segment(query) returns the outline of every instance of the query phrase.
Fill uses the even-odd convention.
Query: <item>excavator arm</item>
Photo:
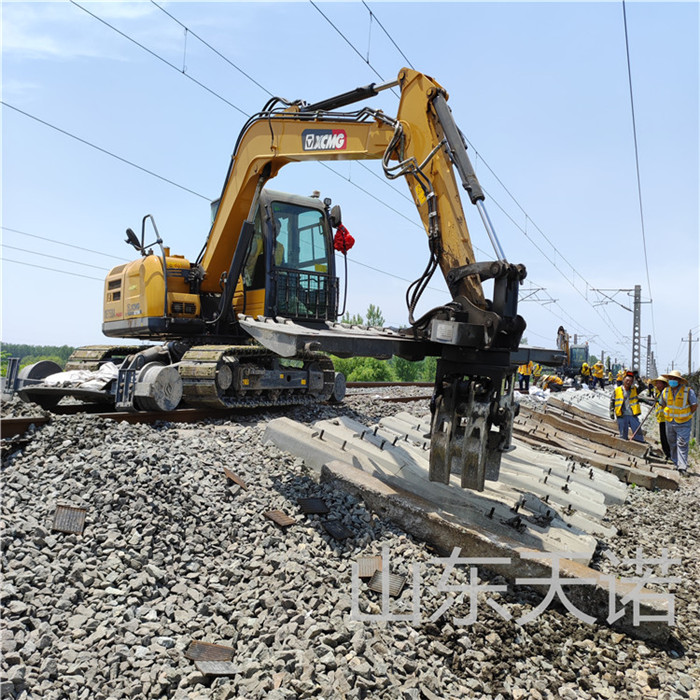
[[[446,279],[451,271],[474,262],[474,254],[452,166],[454,161],[477,202],[483,197],[446,103],[446,93],[435,81],[415,71],[403,69],[396,82],[378,89],[398,84],[401,90],[400,105],[395,119],[379,111],[365,109],[352,113],[339,113],[329,110],[351,98],[344,95],[315,105],[294,104],[280,110],[266,110],[254,116],[243,129],[237,143],[216,216],[200,261],[205,274],[201,291],[219,293],[222,275],[229,277],[229,267],[239,243],[241,230],[236,230],[239,222],[251,219],[262,185],[288,163],[305,161],[382,159],[388,178],[405,178],[428,235],[435,258]],[[454,283],[455,291],[480,307],[484,307],[484,297],[478,279],[466,275]],[[452,126],[454,146],[450,145],[444,125]],[[368,92],[349,93],[353,99],[362,99]]]
[[[411,338],[428,344],[439,358],[432,408],[430,479],[449,483],[451,472],[462,472],[462,486],[482,490],[485,478],[497,478],[501,453],[509,448],[516,406],[513,400],[514,363],[510,353],[517,350],[526,323],[517,314],[518,286],[526,275],[524,266],[507,263],[482,203],[484,196],[468,158],[465,142],[453,119],[445,90],[430,77],[409,69],[402,69],[395,83],[362,88],[310,105],[300,102],[278,106],[274,101],[247,122],[238,139],[217,213],[199,263],[204,273],[202,292],[222,293],[218,317],[225,323],[253,231],[252,219],[262,187],[286,164],[300,161],[381,159],[387,178],[405,178],[427,233],[430,258],[424,274],[409,289],[407,296]],[[475,260],[454,171],[479,211],[496,250],[497,260],[481,262]],[[413,316],[419,297],[438,266],[446,280],[453,299],[418,319]],[[400,87],[400,104],[395,118],[366,107],[353,112],[336,111],[389,87]],[[481,282],[494,278],[493,300],[485,299]]]

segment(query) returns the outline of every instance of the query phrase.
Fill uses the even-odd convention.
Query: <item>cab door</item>
[[[271,257],[270,294],[269,303],[273,315],[298,319],[335,320],[337,316],[337,279],[334,275],[334,257],[327,220],[324,211],[289,202],[273,201],[268,208],[274,243],[274,253]]]

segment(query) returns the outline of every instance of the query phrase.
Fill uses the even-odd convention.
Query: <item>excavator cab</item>
[[[301,322],[336,321],[338,305],[338,279],[335,275],[332,229],[337,223],[330,210],[331,201],[262,189],[253,222],[253,232],[244,254],[243,263],[232,297],[232,308],[226,319],[235,319],[240,312],[252,316],[282,317]],[[126,240],[143,254],[140,259],[112,269],[106,278],[103,332],[111,337],[164,338],[207,335],[208,322],[215,317],[222,295],[200,296],[193,273],[198,268],[182,256],[172,255],[158,235],[155,242],[160,248],[160,255],[143,245],[143,233],[140,241],[132,231]],[[212,216],[216,217],[219,201],[212,202]],[[230,325],[225,332],[234,335]]]
[[[331,224],[328,208],[331,200],[323,202],[318,198],[293,195],[263,189],[254,222],[254,231],[234,298],[234,307],[237,311],[253,316],[283,317],[301,321],[335,321],[337,317],[338,297],[338,279],[335,274]]]

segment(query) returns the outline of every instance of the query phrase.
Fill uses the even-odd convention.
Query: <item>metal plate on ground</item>
[[[281,527],[285,528],[296,523],[296,521],[292,518],[280,510],[271,510],[273,511],[268,511],[262,514],[266,517],[271,520]]]
[[[195,665],[199,672],[205,675],[218,676],[230,676],[238,674],[238,666],[229,661],[196,661]]]
[[[358,578],[371,578],[376,571],[382,572],[382,556],[371,556],[367,557],[362,557],[357,560],[358,568]]]
[[[247,485],[243,479],[238,475],[234,472],[228,469],[229,468],[224,468],[223,470],[226,477],[245,490],[248,489]]]
[[[52,530],[67,533],[82,534],[84,529],[86,516],[86,509],[74,506],[58,505],[55,513]]]
[[[405,577],[397,574],[389,574],[389,595],[395,597],[399,596],[405,584]],[[384,574],[380,571],[375,571],[368,585],[370,589],[378,593],[382,594],[382,583]]]
[[[326,531],[335,539],[341,540],[346,539],[354,535],[353,531],[349,529],[339,520],[327,520],[321,522]]]
[[[315,497],[309,498],[301,498],[297,501],[303,513],[308,514],[326,514],[330,512],[328,507],[322,499]]]
[[[184,653],[185,657],[193,661],[214,662],[229,662],[233,659],[234,653],[233,648],[222,645],[192,640]]]

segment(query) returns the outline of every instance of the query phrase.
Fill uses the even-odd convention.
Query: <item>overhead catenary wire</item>
[[[9,262],[35,268],[72,276],[82,278],[94,280],[104,284],[104,278],[97,278],[86,275],[57,269],[16,260],[10,259],[3,256],[2,262]]]
[[[677,362],[680,354],[683,349],[683,345],[684,339],[682,339],[679,344],[675,355],[673,361],[674,365]]]
[[[314,0],[309,0],[310,3],[324,18],[343,39],[351,48],[372,70],[380,79],[384,80],[384,77],[372,66],[370,61],[362,56],[361,52],[357,49],[354,45],[332,21],[330,18],[321,11],[313,1]],[[408,61],[408,60],[405,55],[400,49],[387,30],[381,25],[383,30],[387,35],[395,46],[406,60]],[[605,321],[599,311],[593,307],[583,294],[574,286],[576,285],[572,285],[577,292],[582,295],[587,302],[591,305],[601,318],[601,319]],[[550,243],[556,252],[564,259],[564,256],[561,255],[554,246],[549,239],[547,239]],[[500,205],[496,205],[510,218],[512,222],[513,221],[512,217],[510,217]],[[549,257],[544,254],[539,247],[536,246],[538,249],[546,258],[552,262],[549,258]],[[370,13],[372,13],[371,9],[363,2],[363,4]],[[615,328],[614,324],[610,324],[610,328],[611,327],[617,332]],[[581,273],[576,273],[578,274],[583,280],[583,277],[579,274]],[[497,178],[497,179],[500,184],[500,179]],[[520,207],[523,212],[526,211]],[[556,269],[558,269],[556,265],[554,265]],[[353,182],[352,181],[348,179],[349,182]],[[491,170],[490,166],[488,170]],[[504,189],[508,190],[504,187]],[[567,281],[569,281],[567,277]],[[525,233],[524,230],[523,233]],[[410,65],[410,60],[409,63]],[[494,175],[495,177],[495,172]],[[527,238],[527,233],[526,236]]]
[[[192,81],[211,94],[224,102],[244,116],[249,117],[250,115],[215,91],[199,81],[169,61],[120,30],[116,27],[78,3],[74,0],[69,0],[69,2],[125,38],[185,77]]]
[[[41,124],[57,131],[73,139],[137,169],[189,193],[211,202],[211,198],[197,192],[177,183],[108,150],[90,142],[27,112],[16,107],[1,99],[0,104],[21,114]]]
[[[90,253],[100,255],[118,260],[122,262],[128,261],[123,257],[117,256],[99,251],[94,250],[50,238],[33,234],[8,227],[2,226],[2,230],[45,241],[68,247]]]
[[[182,71],[176,66],[149,49],[109,23],[105,21],[73,0],[69,0],[75,5],[123,37],[127,39],[160,60],[195,82],[196,84],[218,97],[244,115],[249,116],[246,112],[239,107],[231,103],[220,95]],[[321,165],[345,180],[358,189],[398,215],[420,228],[424,227],[416,222],[378,198],[349,178],[344,176],[326,163],[319,161]],[[376,75],[384,82],[384,77],[372,66],[370,62],[362,57],[362,55],[332,21],[315,4],[312,0],[309,1],[314,7],[345,41],[362,60],[366,62]],[[154,2],[154,4],[179,25],[194,34],[191,29],[181,22],[170,13],[164,10]],[[246,77],[264,90],[269,94],[273,94],[272,93],[236,66],[233,66]],[[197,36],[205,45],[230,64],[231,62],[226,59],[221,53],[210,44]],[[386,29],[381,25],[383,30],[387,36],[390,36]],[[486,254],[477,248],[475,249],[482,254]],[[398,45],[391,39],[392,43],[398,48]],[[389,184],[395,191],[400,192],[390,184]],[[407,59],[405,55],[399,49],[403,57]],[[369,168],[363,166],[370,172]],[[548,309],[552,314],[551,309]],[[379,272],[386,273],[378,270]]]
[[[411,219],[401,212],[387,204],[387,203],[353,181],[339,172],[323,161],[319,161],[319,164],[326,168],[345,180],[368,196],[369,196],[387,208],[413,224],[422,227],[422,226]],[[247,78],[253,82],[270,95],[274,94],[266,88],[256,81],[256,80],[226,59],[216,48],[197,35],[195,35],[193,31],[170,13],[166,11],[157,4],[151,0],[152,4],[153,4],[160,9],[174,21],[194,35],[203,43],[214,52],[236,68],[238,70]],[[71,3],[84,10],[93,17],[101,22],[125,38],[136,44],[148,52],[166,63],[171,67],[175,68],[178,72],[183,73],[177,67],[159,56],[138,42],[134,40],[128,35],[102,19],[96,15],[82,7],[81,5],[73,0],[70,0]],[[402,196],[403,196],[409,201],[413,201],[408,197],[401,193],[398,189],[393,187],[390,183],[385,183]],[[238,111],[247,116],[251,116],[242,110],[234,105],[230,105],[235,107]],[[94,145],[75,136],[73,137],[89,145]],[[329,21],[330,21],[319,8],[315,8]],[[373,174],[371,170],[361,163],[360,163],[367,171]],[[203,195],[197,195],[210,201],[212,199]],[[129,163],[140,169],[146,170],[132,163]],[[200,83],[197,84],[207,89],[211,92],[208,88]],[[154,173],[149,173],[160,178],[165,179]],[[384,79],[381,75],[377,73],[377,74],[383,81]],[[171,182],[171,184],[174,184],[179,187],[181,186]],[[217,93],[213,93],[220,97],[222,97]],[[49,124],[47,122],[47,126],[54,126]],[[310,3],[315,6],[313,2]],[[383,178],[382,181],[386,182]],[[338,32],[339,30],[335,27]]]
[[[347,256],[347,259],[352,263],[371,270],[393,278],[401,281],[410,283],[413,281],[406,278],[385,271],[354,259]],[[433,287],[428,287],[426,288],[436,292],[443,293],[444,290]]]
[[[189,27],[184,24],[154,0],[150,0],[152,4],[178,24],[208,48],[232,67],[270,96],[275,96],[271,92],[257,81],[245,71],[200,36]]]
[[[626,6],[625,0],[622,0],[624,30],[627,65],[632,125],[635,159],[636,174],[639,208],[642,242],[647,281],[649,291],[652,322],[652,328],[654,332],[654,337],[656,336],[654,318],[653,296],[650,277],[646,241],[641,180],[638,143],[633,90],[627,21]]]
[[[200,86],[221,99],[228,104],[233,107],[242,114],[249,117],[250,115],[237,106],[231,103],[220,95],[200,82],[195,80],[190,76],[179,69],[175,65],[164,59],[157,54],[141,44],[125,33],[99,17],[82,6],[74,0],[68,0],[73,4],[83,10],[88,14],[107,26],[120,35],[140,47],[146,51],[150,54],[162,61],[172,68],[173,68],[186,77],[192,80]],[[327,164],[320,161],[320,164],[348,181],[352,185],[356,188],[362,191],[366,194],[372,197],[386,207],[397,213],[405,218],[409,218],[399,212],[382,200],[376,197],[360,186],[348,178],[345,177]],[[236,66],[237,70],[238,70],[250,80],[260,87],[266,92],[271,95],[272,93],[246,73],[242,71]],[[194,33],[170,13],[163,10],[167,15],[181,26],[185,27],[190,33]],[[196,37],[199,39],[218,55],[226,60],[224,56],[217,50],[208,43],[203,41],[200,37]],[[102,150],[90,143],[72,135],[67,132],[63,132],[71,136],[100,150]],[[188,189],[183,187],[184,189],[193,193],[207,200],[207,201],[211,201],[211,197],[206,197],[197,193],[195,193]],[[149,171],[145,171],[161,179],[166,179],[158,175]],[[145,169],[132,163],[129,163],[142,170],[146,170]],[[170,183],[174,184],[179,187],[182,187],[176,183]],[[158,3],[152,3],[161,9],[157,4]],[[121,160],[125,160],[118,157],[118,156],[114,156]],[[54,126],[47,123],[45,123],[49,126]],[[33,116],[28,114],[27,114],[27,116]],[[379,77],[384,80],[380,75]],[[324,13],[319,10],[319,12]],[[104,151],[108,153],[108,151]],[[230,63],[229,61],[226,62]]]
[[[190,34],[196,37],[199,41],[241,74],[271,97],[275,96],[270,90],[259,82],[248,73],[230,60],[219,50],[196,33],[192,28],[185,24],[171,13],[166,10],[154,0],[150,0],[150,2]],[[388,187],[392,189],[407,200],[413,202],[410,198],[393,185],[390,181],[380,177],[364,164],[359,161],[357,163],[375,177],[379,179]],[[394,44],[393,40],[388,34],[379,20],[377,20],[375,15],[375,19],[383,30]],[[327,164],[320,162],[321,165],[325,165],[328,169],[335,170]],[[353,181],[348,178],[345,178],[353,185],[358,186]],[[410,63],[403,53],[399,50],[406,60]],[[366,64],[370,62],[365,59]],[[339,31],[337,27],[335,31]],[[125,33],[119,32],[123,35]],[[324,14],[323,16],[328,19]]]
[[[557,265],[540,247],[527,233],[525,229],[521,227],[501,205],[486,189],[481,187],[494,203],[511,222],[515,226],[552,266],[557,270]],[[578,294],[583,297],[602,319],[604,320],[601,313],[588,301],[583,293],[565,276],[564,276],[567,281]],[[620,340],[622,336],[613,324],[611,327]]]
[[[107,271],[110,269],[72,259],[65,258],[44,253],[38,251],[34,251],[10,245],[3,242],[1,247],[4,248],[27,253],[39,256],[79,265],[83,267],[89,267],[100,270]]]
[[[376,15],[370,8],[364,0],[362,0],[362,3],[374,19],[397,50],[408,64],[410,68],[415,69],[413,65],[388,32],[383,25]]]
[[[318,11],[331,26],[345,42],[375,74],[383,82],[385,82],[385,78],[372,66],[368,58],[362,56],[362,54],[354,45],[322,10],[318,6],[313,0],[309,0],[310,4]]]

